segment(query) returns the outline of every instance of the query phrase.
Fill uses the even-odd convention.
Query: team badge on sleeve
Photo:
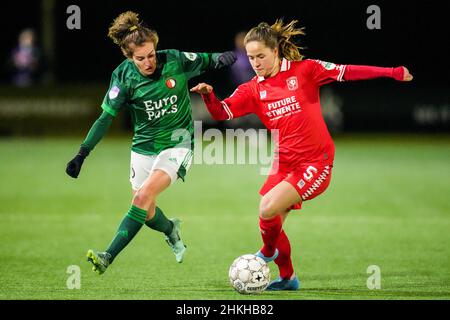
[[[298,89],[298,80],[296,76],[292,76],[294,77],[291,77],[286,80],[287,84],[289,90],[293,91],[297,89]]]
[[[108,94],[110,99],[114,99],[119,95],[120,89],[119,87],[115,86],[111,88]]]
[[[337,68],[336,64],[329,62],[322,61],[320,60],[315,60],[318,62],[327,70],[332,70]]]
[[[195,61],[197,57],[197,54],[196,53],[188,52],[183,52],[183,53],[186,57],[188,59],[192,61]]]

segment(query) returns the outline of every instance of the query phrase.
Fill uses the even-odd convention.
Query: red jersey
[[[280,168],[290,169],[306,163],[317,163],[332,164],[334,159],[335,147],[322,115],[319,94],[319,90],[322,85],[335,81],[371,79],[381,77],[389,77],[399,80],[403,78],[403,67],[391,68],[386,68],[366,66],[340,65],[316,60],[290,61],[282,59],[280,70],[274,77],[266,78],[256,76],[250,81],[239,86],[231,96],[222,101],[218,100],[213,93],[202,96],[210,112],[216,120],[228,120],[252,113],[256,114],[268,129],[276,131],[278,143],[275,147],[275,159],[279,161]]]
[[[255,77],[250,81],[238,87],[236,91],[222,102],[223,107],[230,119],[253,113],[257,115],[268,129],[275,130],[276,141],[275,150],[275,155],[281,166],[295,166],[301,163],[320,162],[332,163],[334,158],[334,145],[322,115],[319,96],[319,89],[321,85],[334,81],[341,81],[345,70],[345,66],[322,62],[317,60],[291,61],[283,59],[279,73],[272,78]]]

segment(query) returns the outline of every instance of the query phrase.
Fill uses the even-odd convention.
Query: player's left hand
[[[403,67],[403,81],[408,82],[406,81],[411,81],[413,80],[413,76],[410,74],[409,70],[405,67]]]
[[[233,65],[236,61],[237,59],[236,54],[232,51],[228,51],[224,52],[218,57],[217,66],[216,65],[217,68],[226,67]]]

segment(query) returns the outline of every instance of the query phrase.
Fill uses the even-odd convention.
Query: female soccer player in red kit
[[[364,80],[385,77],[401,81],[411,81],[413,77],[405,67],[387,68],[369,66],[341,65],[315,60],[304,59],[300,52],[301,48],[291,41],[292,36],[303,35],[303,29],[295,28],[295,20],[286,25],[279,19],[272,26],[262,23],[250,30],[245,37],[245,44],[248,57],[256,75],[253,79],[239,86],[231,96],[221,101],[214,95],[212,86],[202,82],[190,90],[200,94],[213,118],[217,120],[228,120],[252,113],[256,114],[268,129],[278,131],[278,141],[275,141],[275,164],[260,192],[262,196],[259,211],[259,223],[264,245],[256,254],[268,262],[275,261],[280,271],[280,277],[270,283],[267,290],[297,290],[300,284],[292,266],[290,242],[282,226],[290,210],[300,209],[303,201],[311,200],[325,191],[330,182],[335,150],[334,145],[323,118],[319,98],[319,90],[321,86],[334,81]]]

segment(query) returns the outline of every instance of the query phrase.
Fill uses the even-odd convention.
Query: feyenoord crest
[[[292,91],[297,89],[298,87],[298,81],[296,76],[292,76],[294,77],[291,77],[286,80],[288,88],[288,89]]]
[[[172,78],[170,78],[165,81],[167,82],[165,82],[167,87],[171,89],[173,89],[176,85],[176,80]]]

